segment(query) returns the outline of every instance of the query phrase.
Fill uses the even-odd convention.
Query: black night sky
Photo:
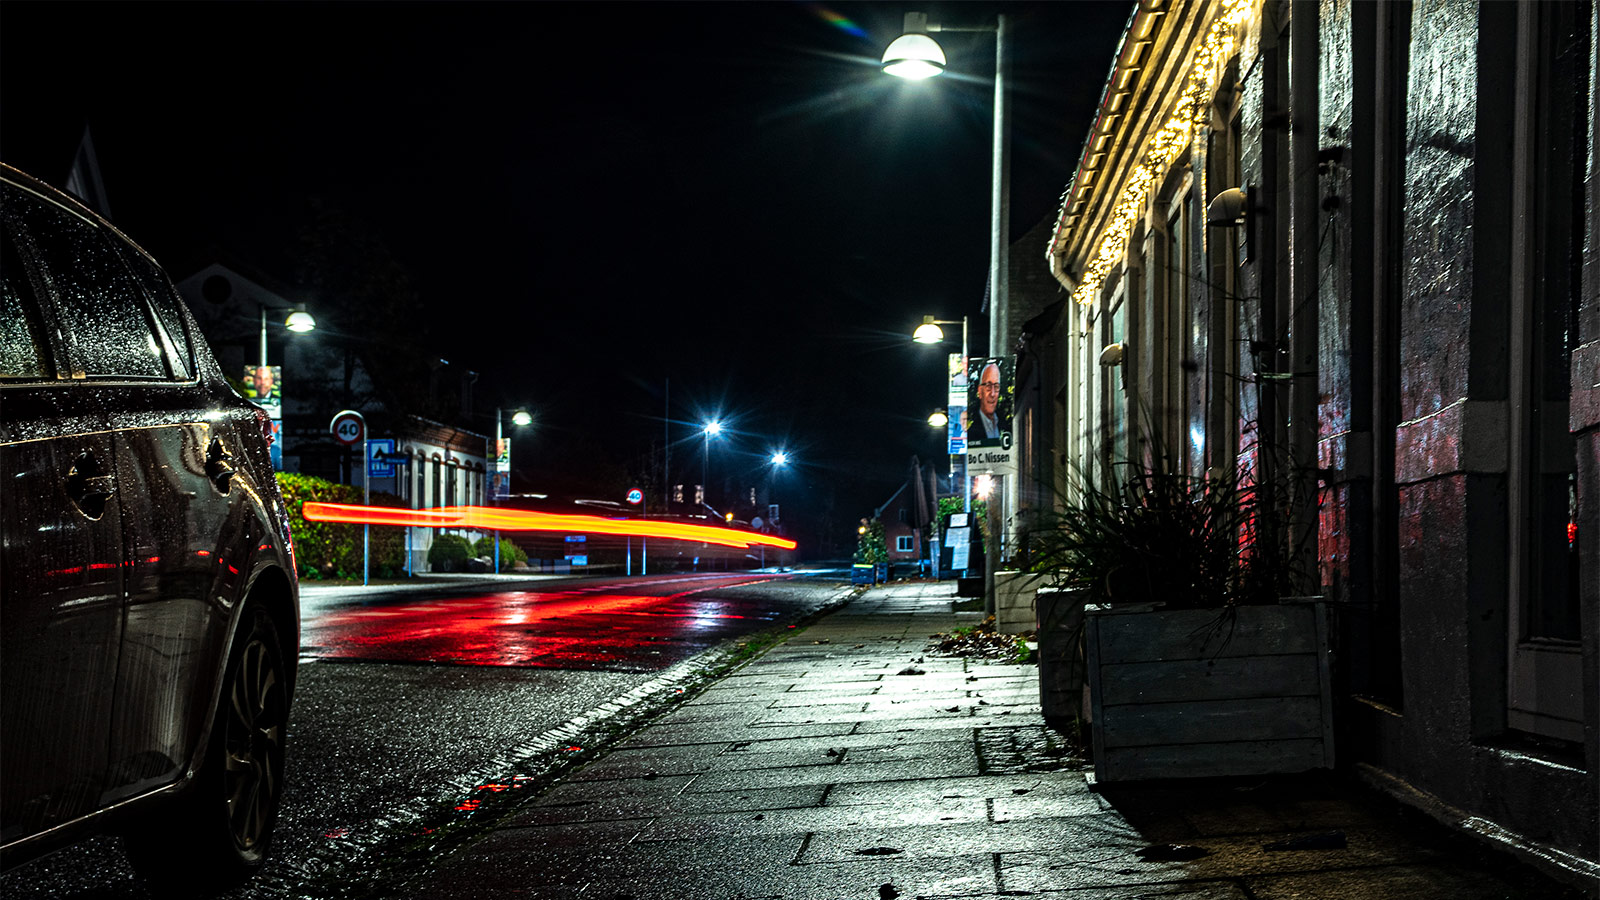
[[[989,22],[998,10],[1013,14],[1013,236],[1053,215],[1074,167],[1131,3],[555,3],[44,3],[10,0],[0,11],[0,159],[59,185],[86,124],[91,128],[114,221],[183,279],[219,248],[292,285],[289,251],[314,204],[357,221],[409,274],[422,301],[429,352],[478,371],[481,402],[530,407],[540,419],[537,434],[518,443],[518,466],[581,467],[581,459],[553,448],[584,446],[628,463],[663,438],[663,385],[669,378],[675,460],[699,461],[698,421],[719,413],[737,433],[713,455],[714,465],[754,467],[770,446],[787,445],[809,485],[829,484],[846,510],[868,512],[900,484],[912,453],[943,465],[941,438],[923,420],[942,400],[943,352],[907,340],[922,315],[974,317],[973,348],[987,347],[980,307],[987,275],[993,37],[943,33],[950,74],[918,85],[883,76],[876,62],[911,8],[952,24]],[[338,297],[302,296],[316,316],[360,327]]]

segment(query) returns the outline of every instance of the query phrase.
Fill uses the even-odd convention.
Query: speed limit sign
[[[352,410],[344,410],[335,415],[330,424],[330,430],[334,439],[342,444],[353,445],[361,442],[364,437],[364,419],[359,412]]]

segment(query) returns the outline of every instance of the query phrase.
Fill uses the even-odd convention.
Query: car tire
[[[276,624],[262,609],[247,608],[230,656],[205,758],[193,784],[153,823],[148,823],[124,835],[129,860],[159,896],[210,896],[241,884],[259,870],[265,859],[283,795],[289,703],[289,677]]]

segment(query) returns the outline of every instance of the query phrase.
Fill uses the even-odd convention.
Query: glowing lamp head
[[[924,322],[914,330],[912,337],[914,342],[929,344],[941,342],[943,338],[942,329],[934,321],[932,316],[924,317]]]
[[[922,80],[939,75],[945,70],[946,58],[939,44],[926,34],[918,33],[907,33],[896,39],[886,49],[882,58],[882,70],[888,74],[909,80]]]
[[[516,410],[512,416],[512,423],[518,426],[526,426],[532,424],[532,417],[526,410]]]
[[[722,426],[719,420],[712,420],[705,425],[705,433],[710,436],[716,436],[720,434],[722,430]]]
[[[993,477],[987,474],[977,476],[974,480],[974,493],[981,499],[987,499],[992,493],[994,486]]]
[[[303,310],[295,310],[286,318],[285,327],[292,332],[301,333],[309,332],[315,329],[316,324],[313,316]]]
[[[725,514],[725,521],[731,524],[734,518],[734,515],[731,511]]]
[[[949,420],[947,414],[943,411],[935,411],[927,419],[928,425],[935,428],[942,428],[948,425]]]
[[[786,453],[782,451],[778,451],[772,455],[771,460],[772,464],[776,466],[785,466],[788,462],[788,457]]]

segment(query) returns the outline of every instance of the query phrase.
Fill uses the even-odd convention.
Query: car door
[[[249,479],[240,482],[238,436],[234,421],[245,403],[212,396],[199,378],[176,295],[159,269],[138,250],[119,244],[119,252],[142,291],[146,319],[127,328],[144,327],[166,358],[167,377],[142,379],[117,411],[116,447],[120,482],[142,498],[148,514],[124,519],[127,607],[112,734],[113,790],[132,795],[181,775],[200,742],[221,664],[229,618],[249,568],[252,539]],[[102,377],[127,379],[112,372]]]
[[[101,395],[76,377],[64,333],[49,301],[50,289],[26,224],[47,227],[68,212],[10,183],[0,182],[3,240],[0,282],[0,493],[4,538],[0,553],[0,733],[5,739],[0,761],[0,842],[7,845],[96,809],[105,788],[112,700],[122,626],[123,562],[120,503],[116,483],[113,448]]]

